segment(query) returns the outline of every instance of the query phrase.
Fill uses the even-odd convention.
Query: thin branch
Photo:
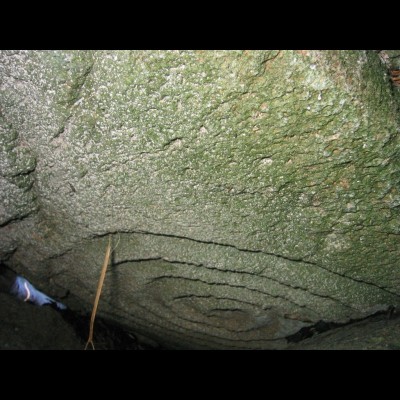
[[[93,307],[90,321],[90,325],[89,334],[87,342],[85,346],[85,351],[90,343],[94,351],[95,348],[93,342],[94,323],[98,306],[101,293],[107,269],[109,262],[111,251],[111,238],[110,236],[105,256],[98,284],[96,295]]]

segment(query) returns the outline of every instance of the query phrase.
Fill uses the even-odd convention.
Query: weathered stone
[[[376,52],[348,51],[4,51],[0,53],[1,160],[0,256],[32,281],[70,292],[69,307],[91,308],[109,233],[116,247],[101,298],[99,312],[167,346],[188,348],[280,348],[286,344],[286,337],[320,320],[344,322],[399,303],[400,204],[399,111],[399,90],[392,87],[387,68]]]

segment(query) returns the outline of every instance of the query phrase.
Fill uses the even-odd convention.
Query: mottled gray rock
[[[399,304],[400,206],[399,90],[392,87],[387,67],[374,51],[1,51],[0,56],[0,258],[52,293],[71,291],[67,304],[73,308],[91,308],[108,238],[112,234],[114,251],[100,302],[99,313],[130,326],[140,334],[173,348],[280,348],[286,346],[286,337],[320,320],[344,322]]]

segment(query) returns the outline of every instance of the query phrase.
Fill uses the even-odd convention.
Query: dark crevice
[[[176,339],[180,332],[184,331],[183,335],[189,339],[187,340],[195,339],[197,343],[204,342],[206,346],[226,339],[216,335],[204,334],[200,331],[192,330],[168,320],[176,329],[166,328],[165,325],[160,325],[154,332],[154,336],[166,335]],[[298,333],[277,340],[285,339],[290,343],[296,343],[312,336],[316,334],[371,318],[371,315],[359,319],[351,319],[345,323],[340,323],[323,321],[319,321],[311,326],[300,329]],[[131,232],[114,232],[117,233],[128,233],[180,239],[211,245],[229,247],[241,251],[251,253],[260,253],[281,258],[292,261],[301,262],[321,268],[326,269],[312,262],[305,261],[265,252],[260,250],[250,250],[239,248],[233,245],[207,241],[198,240],[180,236],[142,231],[135,231]],[[255,288],[250,288],[246,286],[223,282],[208,282],[205,280],[179,276],[169,275],[165,275],[152,278],[146,283],[149,284],[166,279],[199,281],[208,285],[227,286],[257,292],[264,295],[283,299],[292,303],[299,307],[308,308],[303,305],[298,304],[279,295],[273,295]],[[194,263],[177,260],[171,260],[160,256],[156,257],[140,258],[120,261],[112,264],[116,266],[131,262],[163,261],[174,264],[191,265],[197,267],[202,267],[221,272],[243,273],[256,277],[260,274],[254,274],[244,271],[221,270],[217,268],[207,267],[200,263]],[[234,340],[227,339],[228,341],[237,343],[233,347],[243,348],[244,343],[259,342],[267,342],[270,340],[262,339],[251,340],[241,339]],[[346,277],[345,275],[331,271],[327,269],[328,272],[360,283],[369,284],[378,288],[383,289],[377,285],[365,282],[360,279]],[[162,320],[166,318],[142,305],[138,304],[136,305],[155,317]],[[172,299],[173,301],[182,298],[211,297],[213,296],[180,295]],[[389,310],[384,312],[380,311],[372,315],[373,316],[393,312]],[[94,235],[94,237],[104,237],[111,233],[105,233],[100,235]],[[186,322],[197,323],[203,323],[199,321],[188,321]],[[137,316],[133,316],[137,324],[138,320]],[[150,322],[146,319],[139,318],[147,323]],[[127,314],[125,310],[120,310],[123,314]],[[285,285],[292,288],[296,288],[289,285]],[[214,327],[218,329],[223,329],[225,328]],[[238,301],[236,298],[231,300]],[[178,316],[184,320],[181,315]],[[171,311],[170,307],[166,307]]]
[[[72,251],[73,251],[73,250],[72,246],[71,248],[66,248],[68,249],[63,250],[59,253],[48,256],[49,259],[55,259],[60,258]]]
[[[82,89],[86,82],[87,78],[91,72],[94,66],[94,61],[92,61],[85,69],[82,73],[82,74],[76,77],[76,82],[72,86],[72,88],[75,93],[74,92],[71,98],[70,97],[69,106],[72,107],[80,98],[80,96]]]
[[[149,323],[150,321],[152,327],[151,338],[161,338],[160,342],[164,342],[168,341],[167,337],[171,338],[171,342],[176,342],[178,336],[182,344],[182,338],[188,338],[192,343],[195,342],[199,345],[199,342],[206,343],[202,346],[210,349],[210,340],[208,339],[209,335],[213,338],[220,340],[220,338],[213,335],[203,333],[198,331],[190,330],[169,319],[167,324],[172,325],[172,328],[167,326],[164,315],[162,315],[147,307],[137,302],[134,306],[144,311],[145,315],[151,316],[153,319],[143,318],[139,314],[132,312],[128,312],[126,309],[122,308],[115,304],[110,304],[112,308],[120,313],[120,318],[133,320],[135,327],[140,328],[141,326],[143,332],[147,332]],[[110,320],[115,318],[115,314],[105,313],[110,316]],[[83,335],[86,336],[88,327],[86,327]],[[236,348],[240,348],[240,346],[231,346]],[[96,341],[96,333],[94,337]],[[86,341],[87,336],[85,338]]]
[[[251,292],[255,292],[269,297],[281,299],[298,307],[308,309],[308,307],[303,304],[296,303],[294,300],[289,299],[284,296],[276,294],[272,294],[255,288],[251,288],[247,286],[243,285],[234,284],[227,282],[221,283],[223,282],[209,282],[205,280],[198,278],[193,278],[180,276],[170,275],[164,275],[158,276],[153,278],[146,283],[146,285],[152,284],[155,282],[167,279],[185,280],[193,282],[199,282],[204,283],[211,286],[224,286],[241,289],[247,290]]]
[[[244,301],[246,300],[229,297],[220,297],[209,294],[207,295],[185,294],[183,295],[179,295],[172,298],[172,301],[176,301],[188,299],[210,299],[218,301],[220,300],[225,301],[238,302],[238,303],[252,306],[254,308],[260,308],[260,305],[254,302]],[[267,310],[271,307],[264,307],[263,310]]]
[[[333,271],[316,263],[311,261],[307,261],[301,258],[291,257],[262,250],[245,249],[231,244],[222,243],[218,242],[195,239],[183,236],[168,234],[164,234],[146,231],[138,230],[139,231],[123,232],[112,232],[115,233],[125,233],[142,234],[155,236],[162,237],[166,237],[191,241],[204,244],[232,248],[238,251],[242,252],[264,254],[289,261],[297,263],[301,263],[322,269],[332,274],[348,280],[363,284],[370,286],[375,287],[385,292],[395,296],[400,297],[400,294],[389,290],[385,287],[376,284],[372,282],[366,281],[345,275],[338,272]]]
[[[27,170],[21,171],[9,174],[10,175],[2,175],[6,178],[16,178],[21,177],[28,176],[34,172],[36,168],[36,164],[32,166]],[[11,183],[13,183],[12,181]]]
[[[166,258],[160,257],[153,257],[155,258],[137,259],[127,260],[118,262],[113,265],[120,265],[129,262],[162,261],[160,260],[173,264],[177,264],[193,266],[206,269],[224,273],[229,273],[233,275],[247,275],[251,277],[258,277],[266,279],[276,283],[290,289],[297,290],[301,290],[308,293],[313,296],[330,300],[338,303],[344,307],[349,309],[356,310],[355,308],[345,303],[340,300],[327,295],[320,294],[313,292],[309,289],[284,283],[274,278],[257,273],[253,273],[246,271],[240,271],[224,268],[224,269],[207,266],[201,263],[197,263],[187,262],[175,260],[170,260]]]
[[[163,150],[164,150],[175,143],[180,143],[183,139],[183,137],[175,137],[171,139],[163,145]]]
[[[72,114],[69,114],[65,119],[62,124],[62,125],[55,134],[52,139],[56,139],[57,138],[62,134],[65,132],[67,124],[68,124],[72,117]]]
[[[239,271],[225,268],[221,269],[207,266],[203,264],[199,264],[184,262],[174,260],[170,260],[162,259],[165,261],[175,264],[182,264],[193,265],[197,267],[202,267],[211,270],[219,271],[221,272],[234,274],[247,275],[253,277],[258,277],[266,279],[279,284],[287,288],[295,290],[301,290],[310,294],[310,295],[331,300],[338,303],[347,308],[355,310],[356,309],[347,304],[343,303],[343,302],[328,295],[324,295],[313,292],[306,288],[299,286],[292,285],[282,282],[277,279],[264,275],[260,275],[263,271],[260,273],[253,273],[246,271]]]
[[[233,308],[224,307],[226,308],[220,307],[222,308],[215,308],[211,309],[208,311],[209,315],[210,315],[215,312],[215,313],[224,312],[234,312],[245,313],[245,311],[239,308]]]
[[[30,211],[24,215],[21,215],[17,217],[11,217],[4,222],[2,223],[0,223],[0,228],[2,228],[8,226],[8,225],[20,222],[28,218],[34,211],[33,209],[32,211]]]
[[[179,337],[179,343],[184,343],[186,337],[190,343],[196,343],[196,347],[202,342],[202,346],[208,349],[216,347],[214,345],[219,343],[225,348],[243,349],[245,347],[239,343],[241,342],[245,343],[258,342],[273,342],[285,339],[249,339],[251,340],[225,338],[224,336],[216,335],[209,332],[205,333],[198,330],[191,330],[169,319],[167,321],[173,328],[167,327],[166,321],[166,317],[157,313],[141,304],[136,304],[136,306],[144,310],[146,314],[151,315],[156,319],[149,320],[142,318],[114,305],[112,306],[124,315],[131,317],[135,321],[135,325],[142,325],[144,331],[148,331],[148,325],[150,322],[153,327],[151,337],[159,337],[161,342],[166,342],[166,337],[170,337],[172,342],[175,343]],[[142,324],[138,323],[139,319],[145,322]],[[185,345],[186,348],[190,348],[192,345]],[[233,343],[229,345],[225,342],[230,342]]]
[[[117,261],[113,262],[113,267],[119,266],[128,263],[136,263],[154,261],[163,261],[161,260],[167,261],[160,257],[150,257],[148,258],[144,258],[128,259],[121,261]]]
[[[377,316],[387,316],[387,318],[392,318],[396,313],[396,308],[393,306],[389,306],[386,310],[382,310],[368,316],[356,319],[351,319],[347,322],[342,323],[329,321],[325,321],[321,320],[314,324],[310,326],[301,328],[296,334],[290,335],[286,337],[288,343],[298,343],[315,335],[319,334],[341,327],[348,326],[354,324],[358,322],[365,321],[369,320]]]
[[[68,96],[70,96],[66,102],[67,109],[69,113],[65,118],[57,132],[53,135],[52,140],[57,138],[64,133],[69,122],[73,116],[73,114],[71,111],[76,104],[81,98],[81,92],[86,82],[87,78],[91,72],[94,66],[94,61],[92,61],[85,69],[82,74],[76,77],[75,81],[71,85],[71,89]]]
[[[146,315],[153,316],[149,319],[141,317],[135,312],[129,312],[125,309],[115,304],[108,303],[113,309],[120,312],[121,318],[127,318],[134,321],[134,325],[141,325],[143,328],[144,332],[148,332],[148,325],[151,324],[152,328],[152,333],[148,337],[158,337],[162,338],[159,342],[166,343],[165,337],[171,337],[172,342],[176,343],[177,338],[182,342],[183,338],[187,338],[192,343],[198,344],[203,341],[205,348],[214,348],[217,343],[230,348],[239,349],[248,348],[247,344],[252,342],[259,343],[267,343],[284,341],[286,337],[273,338],[249,339],[237,338],[239,339],[229,338],[208,332],[207,333],[197,330],[189,329],[183,326],[179,323],[179,319],[185,320],[182,316],[182,314],[178,314],[178,320],[168,319],[165,315],[155,311],[149,307],[139,303],[135,303],[135,307],[143,310]],[[175,312],[165,303],[166,308],[171,312]],[[187,320],[185,321],[194,323],[199,322]],[[212,328],[225,329],[216,327],[210,325]],[[241,333],[234,329],[232,332]],[[173,326],[168,328],[167,323]],[[142,325],[138,320],[143,320]],[[230,346],[225,342],[231,342]],[[127,317],[122,317],[123,314]],[[190,346],[185,346],[189,348]]]

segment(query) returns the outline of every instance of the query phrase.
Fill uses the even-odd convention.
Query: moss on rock
[[[387,71],[376,52],[354,51],[59,51],[55,52],[1,52],[1,103],[4,122],[4,153],[21,172],[17,187],[28,188],[26,201],[33,204],[30,220],[16,224],[10,231],[20,245],[10,260],[19,268],[54,278],[53,283],[72,291],[71,304],[90,306],[104,252],[104,235],[113,234],[120,239],[100,311],[172,346],[207,348],[257,348],[280,347],[287,336],[320,319],[342,321],[368,314],[379,303],[382,308],[398,304],[399,214],[399,125],[398,98],[391,86]],[[18,151],[12,145],[18,132]],[[28,265],[25,261],[28,251],[33,256]],[[26,174],[35,181],[23,181]]]

